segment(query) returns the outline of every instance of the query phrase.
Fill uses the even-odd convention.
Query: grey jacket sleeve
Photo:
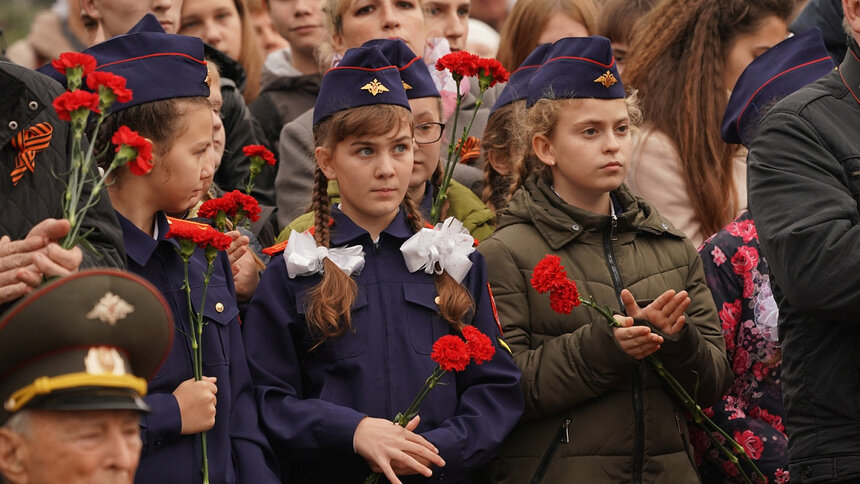
[[[293,220],[304,213],[311,200],[315,165],[313,152],[314,148],[312,125],[313,115],[313,109],[305,113],[283,127],[281,131],[279,146],[279,164],[275,181],[275,188],[277,197],[278,217],[279,228],[285,227]]]

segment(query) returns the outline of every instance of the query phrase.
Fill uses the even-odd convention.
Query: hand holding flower
[[[635,359],[640,360],[658,351],[663,341],[663,337],[651,332],[650,328],[646,326],[634,326],[633,322],[633,318],[616,315],[615,318],[621,326],[613,328],[614,335],[621,349],[630,356]]]
[[[629,290],[623,289],[620,294],[625,306],[626,314],[634,318],[647,320],[666,335],[674,335],[682,330],[686,320],[684,313],[691,303],[687,291],[676,292],[672,290],[666,291],[644,308],[640,308]]]
[[[188,435],[200,433],[209,430],[214,426],[216,413],[217,394],[216,378],[203,376],[201,380],[189,379],[181,383],[173,392],[180,410],[181,426],[181,435]]]
[[[354,440],[354,445],[356,452],[367,460],[373,470],[382,474],[392,483],[401,483],[395,475],[421,474],[429,478],[432,474],[430,465],[444,466],[445,462],[438,454],[438,449],[421,436],[412,432],[419,422],[417,416],[404,427],[393,425],[391,421],[383,419],[368,417],[362,419],[355,431]]]

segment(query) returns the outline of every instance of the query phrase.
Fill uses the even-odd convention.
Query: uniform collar
[[[839,73],[843,81],[857,102],[860,103],[860,48],[853,38],[849,40],[849,46],[845,58],[839,68]]]
[[[347,216],[340,211],[336,205],[331,208],[331,216],[334,221],[331,231],[330,239],[332,247],[347,245],[363,235],[369,236],[366,230],[358,226]],[[412,236],[414,233],[406,217],[404,209],[401,207],[394,219],[382,232],[382,234],[387,234],[396,238],[405,240]]]
[[[120,213],[116,212],[122,230],[126,248],[127,257],[136,263],[141,266],[146,266],[158,246],[159,242],[164,241],[170,227],[165,214],[160,211],[156,213],[156,222],[158,233],[158,239],[154,239],[149,235],[141,230],[137,227]]]

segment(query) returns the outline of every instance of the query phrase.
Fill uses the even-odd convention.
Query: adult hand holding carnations
[[[429,478],[432,474],[430,465],[441,467],[445,465],[444,460],[438,454],[438,449],[421,436],[412,432],[418,424],[420,418],[416,416],[404,427],[385,419],[366,417],[360,421],[354,435],[354,446],[357,453],[366,459],[374,472],[381,472],[392,484],[401,484],[395,475],[421,474]]]
[[[60,247],[58,243],[70,230],[69,221],[49,218],[32,227],[24,239],[14,241],[4,235],[0,240],[0,303],[8,302],[28,293],[41,284],[44,277],[64,276],[77,271],[82,260],[81,248],[75,247],[67,250]]]
[[[179,407],[181,420],[181,435],[197,434],[209,430],[214,426],[216,413],[217,391],[216,378],[203,376],[201,380],[189,379],[184,381],[174,390],[173,394],[177,401]]]

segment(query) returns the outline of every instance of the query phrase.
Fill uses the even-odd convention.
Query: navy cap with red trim
[[[606,37],[593,36],[589,37],[571,37],[560,39],[553,44],[543,63],[529,82],[528,88],[527,107],[531,107],[540,99],[590,98],[601,99],[616,99],[625,97],[625,93],[613,54],[610,41]]]
[[[315,126],[337,112],[357,107],[376,104],[385,104],[398,105],[410,109],[405,90],[402,84],[399,68],[388,60],[378,46],[360,47],[347,50],[339,65],[329,70],[323,77],[313,114],[313,125]]]
[[[491,109],[490,116],[498,109],[513,102],[526,99],[528,94],[528,87],[531,79],[543,63],[553,44],[551,43],[545,43],[537,46],[527,57],[515,71],[511,74],[507,83]]]
[[[109,110],[113,113],[132,106],[165,99],[188,97],[209,97],[208,73],[204,59],[204,45],[199,38],[174,34],[167,34],[152,14],[148,14],[126,34],[117,36],[82,51],[96,58],[97,64],[96,70],[109,72],[126,78],[126,87],[132,90],[133,99],[126,103],[115,102]],[[49,64],[39,69],[65,85],[66,78]]]
[[[408,99],[413,99],[429,97],[442,97],[434,83],[428,68],[421,57],[416,55],[401,39],[373,39],[363,44],[362,47],[379,47],[390,63],[398,67],[405,92]]]
[[[777,101],[833,70],[835,66],[827,50],[820,30],[815,28],[786,39],[765,52],[753,61],[743,72],[736,83],[731,95],[722,121],[721,130],[722,137],[727,143],[748,145],[762,116]]]

